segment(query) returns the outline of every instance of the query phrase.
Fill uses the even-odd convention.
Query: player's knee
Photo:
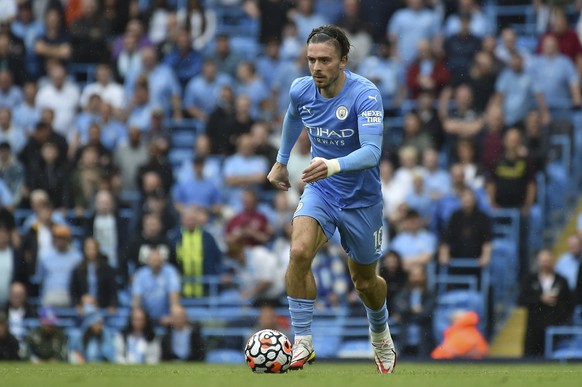
[[[353,280],[354,286],[358,293],[366,293],[370,291],[375,285],[375,278],[354,277]]]
[[[310,266],[313,258],[315,254],[315,252],[313,248],[304,243],[295,243],[291,246],[290,253],[290,259],[293,264],[301,266]]]

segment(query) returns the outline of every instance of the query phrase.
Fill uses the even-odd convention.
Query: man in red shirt
[[[577,34],[573,29],[569,27],[567,16],[563,10],[557,10],[554,14],[552,18],[550,30],[540,37],[536,52],[541,53],[541,45],[547,35],[554,36],[558,42],[559,52],[568,57],[574,62],[576,62],[577,57],[582,54],[582,45]]]
[[[242,196],[243,211],[232,218],[226,225],[226,238],[227,242],[242,238],[246,246],[254,246],[265,243],[270,240],[273,232],[266,216],[258,210],[258,197],[256,192],[248,188],[243,191]]]

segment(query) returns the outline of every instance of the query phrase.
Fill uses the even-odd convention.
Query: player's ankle
[[[295,342],[302,341],[311,343],[312,341],[312,335],[295,335],[294,340],[295,338]]]

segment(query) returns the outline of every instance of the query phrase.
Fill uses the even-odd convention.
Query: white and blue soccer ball
[[[286,335],[274,329],[264,329],[253,334],[248,340],[244,350],[245,359],[250,369],[255,373],[283,373],[287,371],[291,363],[292,357],[292,345]]]

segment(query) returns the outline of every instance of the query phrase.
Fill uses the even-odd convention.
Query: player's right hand
[[[268,181],[274,186],[279,189],[286,191],[288,191],[291,186],[289,180],[289,176],[288,171],[286,165],[276,162],[267,176]]]

